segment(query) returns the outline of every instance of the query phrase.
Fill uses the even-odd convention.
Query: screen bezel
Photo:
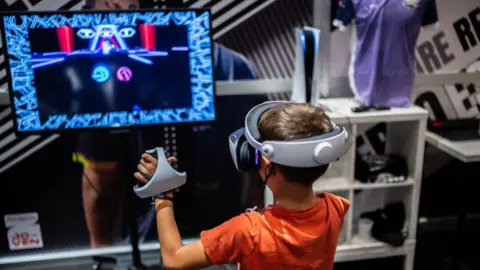
[[[117,10],[78,10],[56,11],[38,11],[33,12],[27,11],[8,11],[0,12],[1,17],[13,15],[12,16],[26,15],[29,16],[33,15],[46,16],[56,14],[63,14],[67,15],[76,14],[95,13],[99,14],[118,13],[154,12],[185,12],[189,11],[200,12],[207,12],[209,17],[209,25],[210,29],[209,34],[211,41],[210,47],[211,53],[212,80],[213,100],[213,106],[215,110],[215,118],[212,120],[206,120],[186,122],[174,122],[143,124],[115,127],[93,127],[55,130],[50,129],[44,130],[40,130],[18,131],[17,110],[14,104],[14,92],[12,86],[12,77],[6,39],[4,21],[0,19],[0,34],[3,45],[1,49],[5,58],[8,97],[10,103],[11,111],[10,115],[13,122],[15,135],[19,137],[34,135],[70,134],[74,133],[94,131],[116,131],[121,132],[140,129],[155,126],[193,126],[205,124],[210,125],[215,123],[217,119],[216,100],[217,94],[214,61],[214,43],[212,23],[212,14],[210,8],[167,8],[161,9],[141,8],[139,9]]]

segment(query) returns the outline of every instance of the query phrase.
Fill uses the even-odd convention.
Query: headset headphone
[[[245,127],[235,131],[229,137],[229,146],[233,161],[237,170],[245,172],[257,170],[260,154],[274,163],[287,166],[303,168],[320,166],[338,160],[345,153],[348,134],[344,128],[336,125],[332,122],[333,127],[332,131],[322,135],[297,140],[285,141],[262,141],[258,126],[259,119],[264,112],[273,107],[290,102],[282,101],[274,101],[260,104],[251,109],[248,113],[245,119]]]

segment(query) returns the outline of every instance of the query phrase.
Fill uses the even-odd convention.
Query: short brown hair
[[[321,107],[317,107],[310,104],[302,103],[286,103],[279,106],[274,107],[264,112],[259,119],[258,127],[262,140],[270,140],[285,141],[302,139],[325,134],[333,130],[333,126],[329,118]],[[320,177],[325,174],[328,168],[328,164],[310,168],[299,168],[274,164],[285,177],[287,181],[295,182],[307,186],[311,185]]]

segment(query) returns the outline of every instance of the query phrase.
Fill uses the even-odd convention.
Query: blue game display
[[[4,14],[2,20],[5,55],[8,60],[9,92],[18,133],[36,133],[97,128],[112,128],[158,124],[214,121],[215,117],[211,27],[209,10],[190,10],[83,12],[29,13]]]

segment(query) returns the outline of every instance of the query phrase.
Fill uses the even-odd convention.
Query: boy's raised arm
[[[206,254],[201,241],[197,241],[191,244],[184,246],[181,240],[180,234],[174,216],[173,205],[173,201],[156,198],[155,201],[157,227],[163,266],[167,269],[198,269],[207,267],[212,264]],[[154,175],[157,165],[157,160],[150,155],[145,153],[140,161],[140,163],[137,167],[138,171],[133,175],[136,179],[144,183],[148,182],[144,175]],[[177,161],[173,156],[167,159],[171,163]],[[168,192],[167,196],[172,197],[174,193]]]
[[[212,265],[205,252],[202,242],[199,240],[184,246],[182,243],[178,228],[174,217],[173,204],[171,201],[158,199],[155,201],[157,216],[157,227],[163,266],[167,269],[200,269]]]
[[[174,217],[173,202],[167,199],[156,198],[155,201],[158,236],[160,244],[160,248],[163,264],[166,269],[199,269],[207,267],[213,264],[225,264],[231,262],[237,262],[241,261],[251,252],[255,245],[254,235],[255,231],[251,218],[245,214],[237,216],[214,228],[201,233],[201,239],[193,243],[184,246]],[[136,179],[144,183],[148,182],[144,175],[152,175],[156,172],[157,160],[148,154],[143,154],[140,163],[137,168],[139,170],[134,175]],[[176,162],[175,157],[168,158],[169,163]],[[166,197],[173,197],[173,192],[167,192]]]

